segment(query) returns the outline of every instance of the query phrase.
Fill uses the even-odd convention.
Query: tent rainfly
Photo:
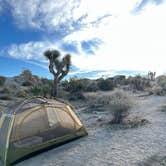
[[[54,145],[56,146],[74,139],[87,135],[87,133],[83,125],[79,119],[73,111],[71,106],[61,101],[57,100],[42,98],[31,98],[33,99],[28,99],[21,103],[22,104],[17,104],[13,106],[5,112],[1,114],[0,119],[0,160],[4,166],[8,166],[15,163],[24,158],[35,153],[42,151],[51,147]]]

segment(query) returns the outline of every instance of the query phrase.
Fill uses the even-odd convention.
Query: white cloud
[[[83,69],[94,70],[136,70],[148,71],[149,70],[156,71],[161,74],[166,71],[165,61],[166,49],[166,32],[165,34],[166,26],[166,22],[164,19],[166,16],[166,4],[164,3],[161,5],[156,6],[154,5],[150,5],[146,6],[143,11],[136,15],[132,15],[129,10],[128,12],[120,13],[115,16],[113,15],[110,19],[104,20],[106,21],[96,28],[94,27],[88,27],[88,28],[72,34],[66,37],[65,40],[75,40],[79,42],[86,39],[88,40],[93,37],[97,37],[103,40],[104,44],[96,51],[94,55],[89,56],[82,52],[80,56],[74,55],[73,61],[76,67]]]
[[[6,0],[10,6],[12,14],[18,26],[18,27],[25,28],[39,28],[49,30],[55,29],[58,25],[65,23],[70,23],[71,17],[72,19],[72,12],[75,7],[77,7],[78,3],[77,0],[43,0],[29,0],[25,1],[21,0]]]
[[[0,16],[3,10],[3,2],[4,1],[0,0]]]
[[[83,17],[83,19],[79,21],[81,25],[83,24],[87,26],[92,22],[94,22],[99,18],[103,17],[103,16],[112,14],[116,16],[120,14],[125,13],[133,9],[133,8],[139,0],[108,0],[90,0],[92,1],[86,0],[43,0],[30,0],[26,1],[20,0],[3,0],[9,4],[11,11],[12,14],[18,26],[18,27],[25,28],[40,28],[49,31],[53,31],[57,28],[61,28],[58,26],[63,24],[63,25],[67,27],[66,31],[70,29],[73,30],[73,22],[79,23],[78,22],[78,20]]]
[[[29,61],[30,60],[35,60],[41,62],[45,62],[46,60],[43,55],[43,52],[48,49],[50,48],[54,49],[53,48],[57,49],[56,44],[51,43],[47,41],[42,41],[44,42],[30,42],[18,45],[14,44],[9,47],[7,53],[8,51],[8,55],[15,58],[27,60]]]
[[[48,1],[34,0],[24,1],[27,5],[22,5],[23,1],[19,0],[15,4],[16,0],[11,0],[10,4],[14,6],[14,10],[13,13],[14,17],[18,19],[18,23],[21,20],[29,25],[36,27],[44,27],[42,26],[54,27],[58,26],[61,22],[64,23],[69,19],[76,20],[83,16],[81,23],[86,25],[85,27],[68,35],[59,43],[54,42],[53,44],[47,41],[39,42],[31,42],[19,45],[13,45],[9,50],[9,54],[14,57],[39,60],[40,62],[42,59],[42,52],[49,47],[53,47],[60,48],[60,45],[64,42],[77,42],[80,54],[78,55],[73,53],[72,63],[81,71],[108,70],[129,70],[148,71],[150,70],[162,73],[166,71],[165,59],[166,51],[166,22],[164,19],[166,16],[166,3],[158,5],[152,4],[147,5],[143,10],[135,15],[131,13],[137,4],[141,3],[141,0],[101,0],[82,0],[79,7],[77,8],[78,3],[74,3],[76,1],[58,0]],[[103,41],[99,48],[95,50],[95,54],[93,55],[86,54],[81,47],[81,42],[84,41],[93,39],[97,38]],[[26,12],[21,13],[23,9]],[[73,2],[75,5],[73,10],[73,8]],[[95,23],[96,20],[96,25],[91,22]],[[103,17],[103,19],[98,19]],[[68,9],[72,9],[72,11]]]

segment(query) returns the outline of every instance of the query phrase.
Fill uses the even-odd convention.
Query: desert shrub
[[[68,95],[68,99],[74,101],[81,100],[85,100],[86,99],[83,93],[84,92],[74,92],[76,93],[72,93]]]
[[[52,89],[53,81],[45,78],[42,78],[41,81],[40,85],[42,89],[42,95],[45,97],[50,97],[51,95]]]
[[[87,87],[87,80],[85,79],[79,79],[76,77],[71,78],[68,82],[63,83],[64,89],[67,91],[74,93],[82,91],[85,91]]]
[[[157,78],[157,84],[162,87],[165,88],[166,88],[166,75],[162,75],[158,77]]]
[[[166,76],[164,75],[162,75],[158,77],[157,80],[157,84],[160,89],[160,91],[159,95],[166,95]]]
[[[30,81],[24,81],[22,84],[22,86],[32,86],[34,84]]]
[[[128,114],[128,110],[129,111],[133,103],[130,95],[126,92],[122,90],[116,90],[110,94],[101,95],[97,100],[97,103],[100,104],[104,105],[105,106],[109,106],[109,109],[107,110],[110,110],[113,116],[113,118],[111,122],[112,123],[118,124],[122,123],[124,116],[125,118]]]
[[[15,96],[20,97],[26,97],[28,95],[26,91],[27,90],[20,89],[15,95]]]
[[[41,78],[41,83],[45,85],[47,84],[51,86],[53,82],[54,81],[46,78]]]
[[[64,90],[68,91],[69,92],[75,93],[76,92],[94,92],[98,90],[99,89],[96,81],[87,79],[83,78],[85,79],[79,79],[76,77],[72,77],[74,78],[69,79],[69,81],[66,80],[61,83],[62,86]]]
[[[158,95],[160,96],[164,95],[164,92],[161,86],[155,85],[153,86],[151,86],[153,87],[147,90],[151,93],[150,94]]]
[[[7,88],[3,88],[0,92],[0,94],[6,94],[10,93],[10,90]]]
[[[30,90],[30,91],[32,95],[37,96],[50,97],[51,95],[52,85],[48,84],[44,84],[46,85],[34,85]]]
[[[166,76],[164,75],[162,75],[158,77],[157,76],[155,84],[153,84],[153,85],[150,89],[149,87],[149,92],[152,94],[161,96],[166,95]]]
[[[39,86],[35,86],[31,88],[30,91],[31,92],[33,96],[41,96],[42,94],[42,88]]]
[[[0,86],[3,86],[6,80],[6,77],[0,76]]]
[[[126,85],[127,81],[126,80],[126,76],[124,75],[117,75],[111,78],[113,82],[113,83],[115,86],[120,85]]]
[[[132,118],[130,117],[129,119],[125,119],[123,123],[123,126],[126,128],[134,128],[146,125],[146,124],[150,123],[147,119],[137,116],[133,117]]]
[[[113,81],[110,79],[104,79],[102,78],[97,80],[97,84],[100,90],[106,91],[109,90],[113,90],[114,86]]]
[[[57,96],[59,98],[67,100],[70,98],[69,95],[70,93],[64,90],[63,87],[59,86],[59,88]]]
[[[43,86],[42,89],[42,93],[43,97],[51,96],[51,94],[52,86],[49,84],[47,84]]]
[[[97,92],[95,91],[99,90],[99,88],[96,82],[91,82],[93,83],[88,84],[86,88],[86,91],[89,92]]]
[[[138,75],[134,77],[129,77],[127,81],[129,85],[130,85],[133,90],[144,91],[146,87],[147,88],[150,87],[150,83],[149,79],[142,77],[139,75]]]
[[[10,95],[11,94],[2,94],[4,95],[0,95],[0,100],[11,100],[12,99]]]

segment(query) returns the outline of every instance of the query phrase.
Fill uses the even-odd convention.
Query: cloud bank
[[[42,52],[48,48],[61,49],[63,53],[67,52],[71,52],[73,65],[80,71],[98,71],[122,70],[155,71],[159,74],[166,72],[165,60],[166,50],[166,5],[165,1],[155,0],[107,0],[54,0],[50,1],[34,0],[25,1],[19,0],[5,0],[11,8],[11,12],[16,24],[20,28],[29,28],[40,29],[48,33],[61,32],[65,34],[60,40],[53,39],[49,40],[49,38],[36,42],[31,41],[18,45],[14,44],[7,47],[7,54],[10,56],[23,59],[39,61],[45,61]]]

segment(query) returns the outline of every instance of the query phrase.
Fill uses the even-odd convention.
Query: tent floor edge
[[[24,157],[21,158],[15,161],[8,165],[7,166],[16,164],[23,161],[28,159],[32,157],[34,157],[44,152],[46,152],[50,150],[60,146],[63,145],[67,144],[68,143],[81,138],[87,135],[88,135],[88,134],[84,128],[82,128],[81,133],[80,131],[78,135],[74,135],[74,136],[65,141],[59,142],[44,148],[36,151],[24,156]]]

